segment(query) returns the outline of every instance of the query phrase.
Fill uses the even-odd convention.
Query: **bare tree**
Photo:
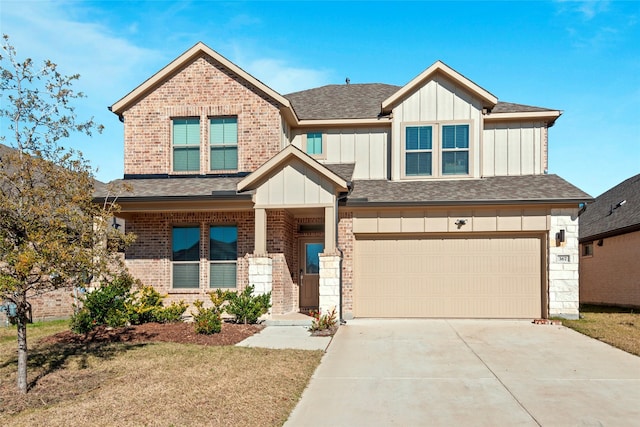
[[[60,143],[73,132],[90,134],[103,128],[92,120],[81,121],[76,116],[73,101],[84,96],[81,92],[76,92],[71,88],[79,75],[66,76],[59,73],[56,64],[48,60],[39,68],[29,59],[19,60],[8,36],[4,35],[0,55],[0,118],[2,122],[2,139],[10,147],[0,146],[0,299],[15,304],[15,315],[10,318],[17,325],[18,365],[17,385],[20,392],[27,393],[27,324],[30,312],[29,299],[55,289],[81,285],[92,277],[99,280],[115,266],[114,245],[105,243],[111,239],[128,239],[108,225],[108,220],[118,211],[114,200],[101,204],[94,203],[93,196],[95,182],[92,169],[80,152],[65,148]]]

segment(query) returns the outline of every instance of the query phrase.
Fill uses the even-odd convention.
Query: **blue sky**
[[[52,59],[66,74],[81,73],[76,88],[86,93],[87,98],[76,104],[79,118],[93,117],[105,126],[105,133],[93,137],[73,136],[68,144],[81,150],[98,170],[96,177],[104,182],[123,177],[123,125],[107,108],[200,40],[282,94],[328,84],[343,83],[348,76],[352,83],[385,83],[403,85],[439,59],[505,101],[564,110],[563,114],[549,132],[549,173],[558,174],[595,197],[640,170],[640,1],[636,1],[430,2],[336,2],[94,1],[3,0],[0,4],[0,31],[9,35],[20,56],[37,60]]]

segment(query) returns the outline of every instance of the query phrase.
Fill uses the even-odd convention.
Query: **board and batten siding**
[[[485,124],[483,134],[482,161],[482,176],[507,176],[520,175],[543,174],[547,168],[546,147],[546,124],[542,122],[512,122],[496,123],[490,122]]]
[[[388,160],[389,132],[388,126],[378,128],[340,128],[297,130],[293,132],[292,144],[304,151],[304,142],[307,132],[322,132],[324,145],[326,149],[326,157],[318,161],[322,163],[334,164],[339,163],[347,164],[355,163],[352,179],[388,179],[387,164]]]
[[[255,200],[255,207],[301,207],[324,206],[333,206],[336,201],[332,184],[322,177],[314,170],[300,161],[294,161],[272,176],[256,189]]]
[[[402,174],[401,168],[403,132],[403,124],[425,122],[425,123],[461,121],[469,122],[470,128],[470,172],[473,177],[480,177],[480,171],[479,165],[480,159],[480,140],[482,120],[482,105],[480,100],[473,98],[470,94],[441,75],[437,75],[432,79],[428,81],[420,88],[393,109],[393,116],[392,135],[394,143],[392,149],[392,161],[391,170],[392,180],[399,180]]]

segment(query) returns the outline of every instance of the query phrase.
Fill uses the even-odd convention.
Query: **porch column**
[[[335,206],[329,206],[325,208],[325,218],[324,231],[325,235],[324,240],[324,254],[334,254],[336,251],[336,227]]]
[[[267,222],[266,209],[262,208],[254,208],[255,218],[255,233],[254,254],[258,255],[267,256],[267,238],[266,240],[267,232]]]
[[[319,274],[319,307],[321,314],[326,314],[335,308],[336,318],[339,319],[340,315],[340,256],[334,253],[330,254],[324,253],[319,256],[320,263]]]

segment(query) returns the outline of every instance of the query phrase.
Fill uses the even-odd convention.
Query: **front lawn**
[[[16,393],[16,354],[15,327],[0,328],[0,413],[4,425],[21,426],[45,425],[50,426],[82,425],[157,425],[220,426],[224,425],[281,426],[297,402],[322,356],[322,351],[255,349],[230,346],[213,346],[167,342],[63,342],[40,339],[68,328],[66,321],[32,326],[29,330],[29,382],[34,385],[26,397]]]
[[[583,306],[581,309],[581,318],[578,320],[562,320],[563,325],[589,336],[621,349],[635,355],[640,356],[640,312],[616,307],[588,306]]]

